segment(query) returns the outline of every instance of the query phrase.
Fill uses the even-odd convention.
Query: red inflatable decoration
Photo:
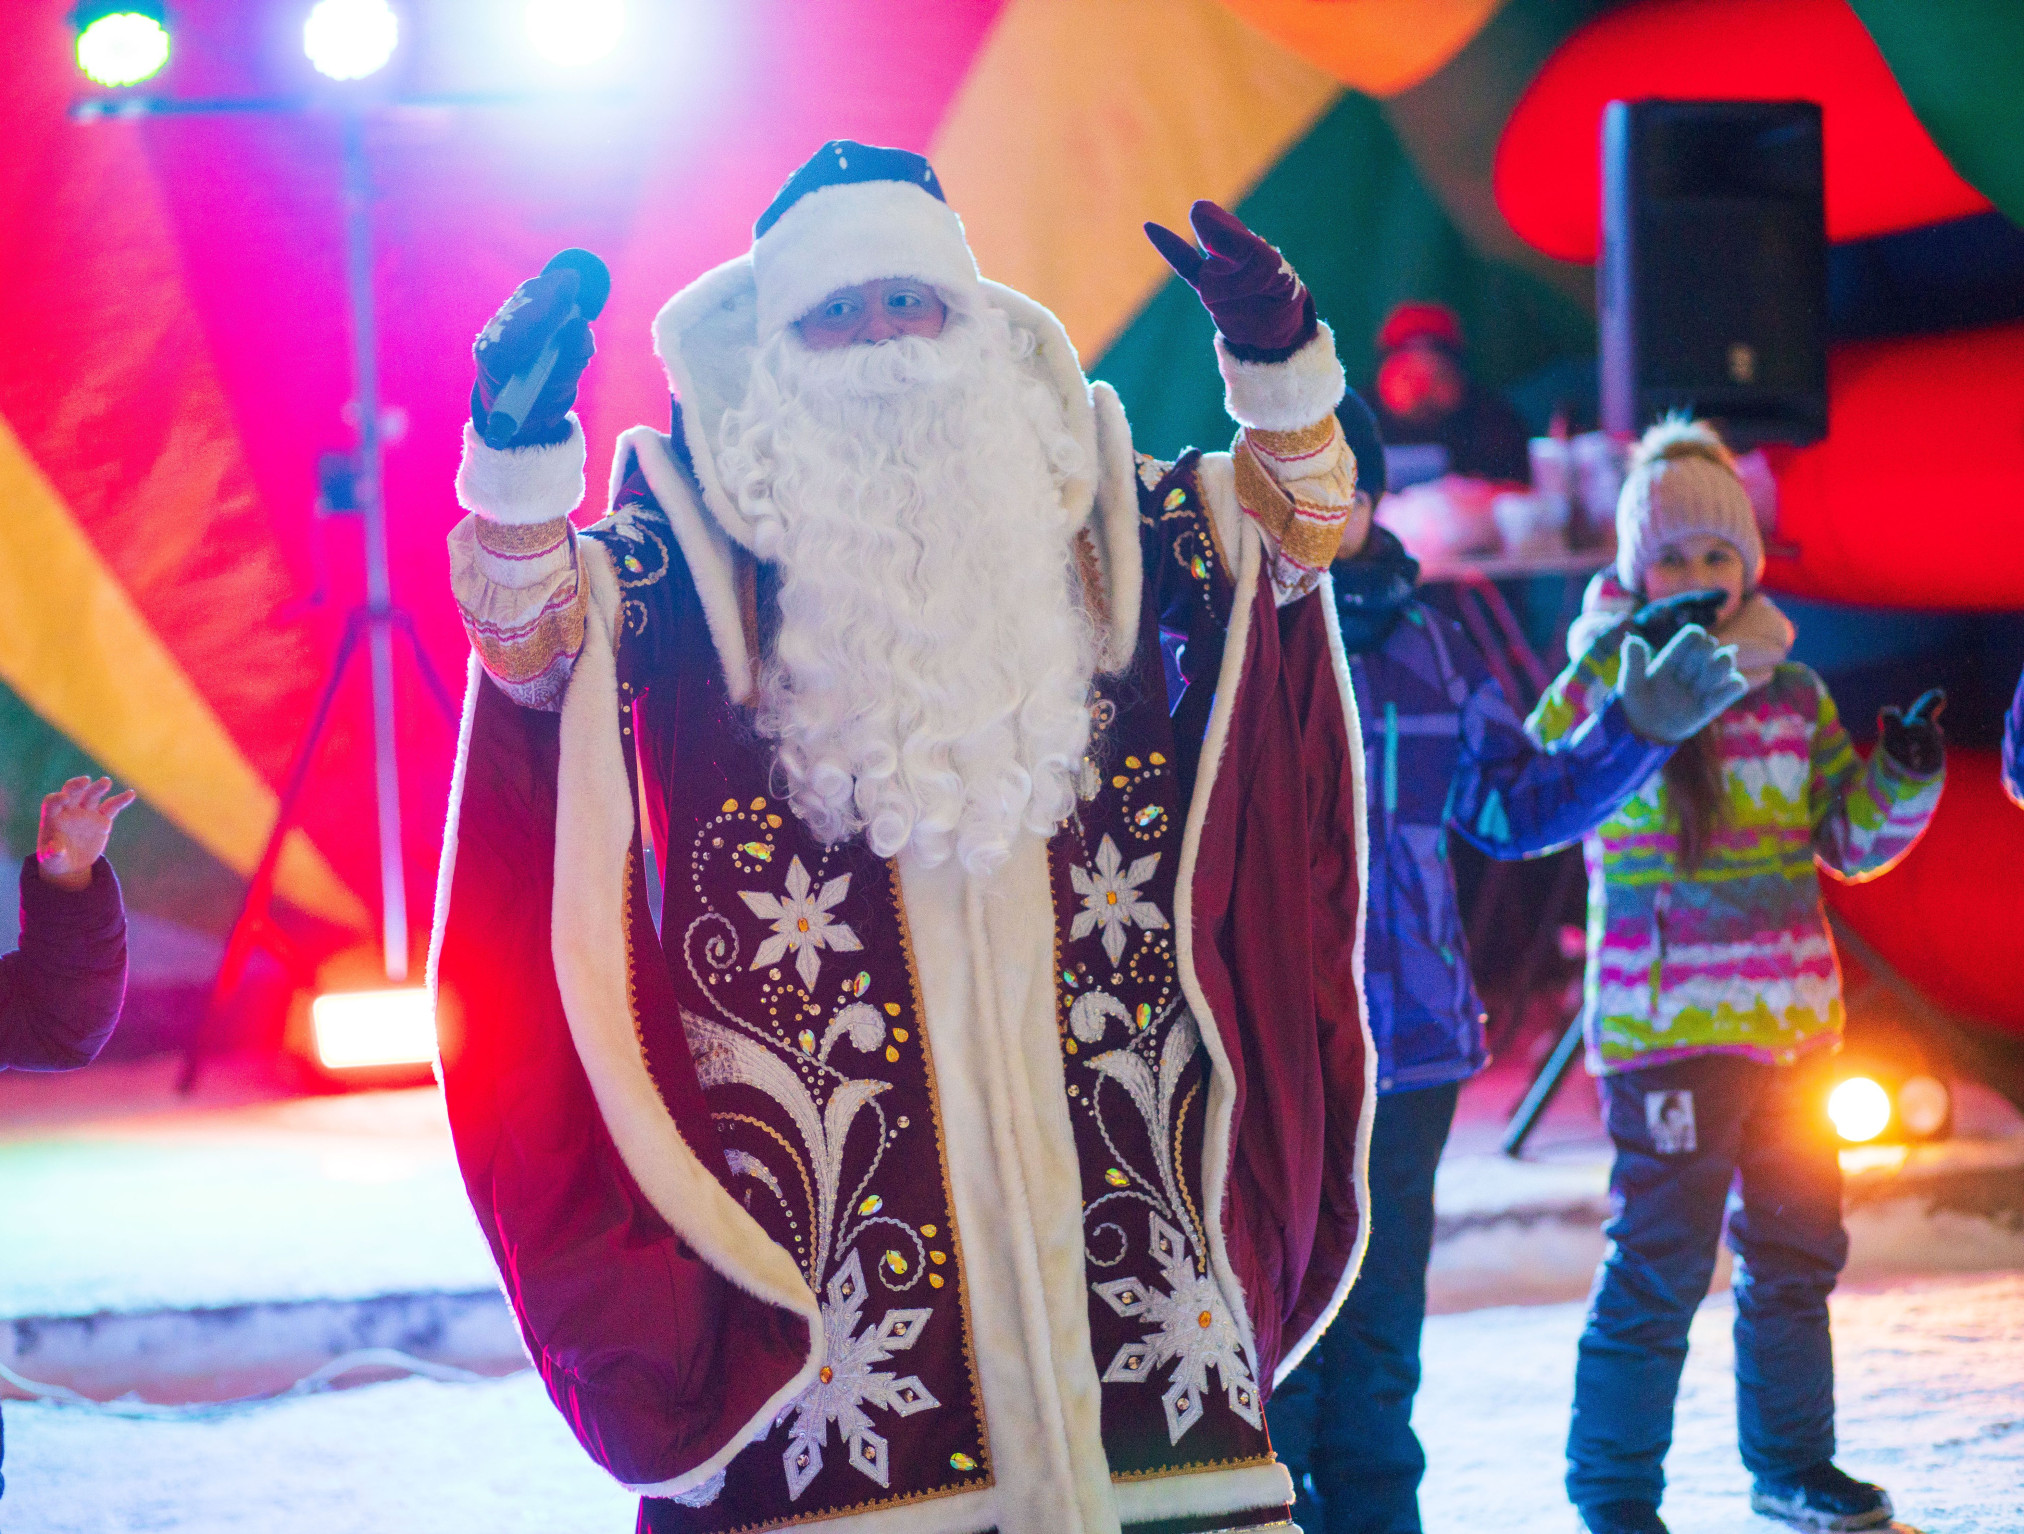
[[[1822,103],[1826,141],[1826,213],[1830,239],[1862,238],[1986,210],[1990,203],[1957,175],[1917,119],[1874,42],[1844,0],[1646,0],[1611,12],[1576,32],[1549,58],[1510,115],[1493,166],[1497,206],[1520,237],[1551,257],[1592,263],[1598,248],[1600,192],[1599,123],[1610,99],[1809,99]]]
[[[2024,323],[1975,331],[1844,345],[1830,354],[1830,435],[1812,448],[1780,456],[1777,531],[1767,562],[1766,585],[1792,594],[1877,607],[1964,610],[2024,609]]]
[[[2011,1035],[2024,1036],[2024,943],[2019,942],[2019,869],[2024,867],[2024,814],[2003,795],[1994,751],[1950,752],[1945,793],[1927,834],[1898,868],[1870,883],[1851,886],[1824,879],[1828,902],[1877,952],[1932,1000],[1967,1019],[1992,1024]]]

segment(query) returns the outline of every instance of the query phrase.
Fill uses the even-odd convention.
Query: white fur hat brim
[[[757,304],[756,328],[762,343],[810,311],[836,290],[882,279],[909,278],[931,284],[952,306],[975,313],[980,301],[980,274],[957,213],[922,187],[899,181],[870,181],[827,186],[801,197],[753,244],[751,252]]]

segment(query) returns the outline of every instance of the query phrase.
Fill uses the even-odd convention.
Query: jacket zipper
[[[1386,702],[1384,710],[1385,732],[1383,778],[1384,809],[1388,819],[1396,812],[1398,794],[1397,771],[1398,739],[1398,710],[1395,702]]]
[[[1670,883],[1660,887],[1656,895],[1653,908],[1653,923],[1656,951],[1651,974],[1652,1018],[1656,1022],[1660,1014],[1667,946],[1666,920],[1669,910],[1673,888]]]

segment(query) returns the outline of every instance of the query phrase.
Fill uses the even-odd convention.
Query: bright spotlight
[[[421,1064],[434,1061],[436,1049],[434,1017],[428,991],[419,987],[319,995],[311,1006],[312,1029],[318,1060],[327,1069],[336,1070]]]
[[[618,44],[625,29],[625,0],[528,0],[524,12],[527,35],[536,52],[548,62],[564,66],[581,66],[607,56]]]
[[[1878,1083],[1866,1077],[1851,1077],[1839,1083],[1830,1093],[1827,1111],[1837,1131],[1844,1140],[1857,1143],[1875,1139],[1889,1125],[1892,1109],[1890,1097]]]
[[[110,87],[132,86],[152,77],[166,65],[170,50],[170,39],[161,7],[145,5],[81,8],[75,19],[80,28],[75,48],[79,68],[97,84]]]
[[[304,52],[317,70],[330,78],[343,81],[362,79],[385,67],[398,43],[399,19],[387,0],[318,0],[304,22]]]

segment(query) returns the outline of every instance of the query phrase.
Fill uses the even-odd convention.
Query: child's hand
[[[1633,632],[1623,638],[1618,690],[1632,730],[1647,741],[1674,746],[1690,738],[1746,694],[1749,686],[1737,667],[1734,647],[1720,645],[1698,624],[1682,628],[1654,659],[1645,638]]]
[[[1940,771],[1944,764],[1944,736],[1938,721],[1947,703],[1943,689],[1933,688],[1923,694],[1907,712],[1889,706],[1879,711],[1878,722],[1881,747],[1889,759],[1911,776],[1928,777]]]
[[[90,885],[93,867],[106,848],[113,820],[138,797],[134,789],[106,798],[112,786],[110,778],[91,779],[78,776],[42,799],[37,845],[38,870],[44,880],[67,890],[80,891]]]

